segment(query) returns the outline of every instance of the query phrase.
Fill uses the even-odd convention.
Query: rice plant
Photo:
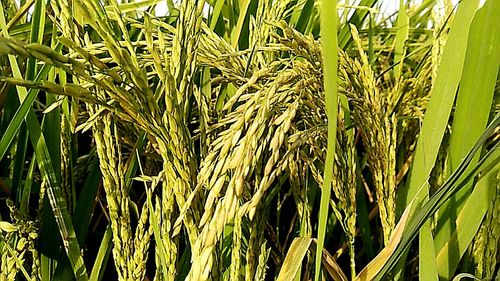
[[[348,1],[282,0],[278,1],[168,0],[119,1],[113,0],[1,0],[0,8],[0,280],[458,280],[463,277],[490,280],[499,277],[500,205],[499,99],[498,72],[500,65],[500,0],[398,1],[395,13],[386,10],[391,1],[364,0]]]

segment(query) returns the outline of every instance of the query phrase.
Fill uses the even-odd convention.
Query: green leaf
[[[428,196],[428,186],[426,183],[437,158],[446,127],[448,123],[462,71],[466,49],[466,41],[462,39],[469,31],[470,23],[478,4],[478,0],[471,0],[460,4],[456,15],[451,27],[448,39],[444,48],[438,71],[436,80],[431,91],[431,98],[428,104],[418,139],[413,163],[409,180],[408,189],[399,191],[400,196],[405,196],[403,205],[399,205],[396,209],[400,210],[416,197],[416,208],[426,201]],[[424,243],[419,250],[419,255],[420,261],[432,261],[436,259],[432,252]],[[431,262],[418,265],[421,272],[435,272]],[[423,237],[421,241],[429,241],[433,237]],[[430,231],[424,231],[421,235],[430,235]],[[424,268],[425,264],[432,268]]]
[[[449,36],[445,46],[439,67],[436,80],[431,92],[431,97],[424,118],[417,144],[414,161],[411,170],[410,182],[405,199],[404,205],[398,207],[400,210],[410,202],[414,197],[419,196],[423,197],[428,194],[428,190],[425,188],[421,190],[420,195],[418,193],[421,188],[426,182],[435,163],[449,118],[462,72],[466,49],[466,42],[464,39],[464,35],[469,33],[470,23],[478,4],[478,0],[470,0],[472,1],[461,2],[450,30]]]
[[[210,28],[211,30],[215,30],[215,28],[219,19],[221,13],[225,0],[217,0],[213,11],[211,15],[210,24]]]
[[[26,128],[25,123],[21,123],[21,127],[19,129],[16,147],[11,187],[11,192],[12,196],[16,196],[19,204],[20,199],[25,193],[24,189],[20,190],[23,173],[23,169],[26,159],[26,155],[28,143],[28,132]],[[27,215],[26,211],[29,209],[24,209],[20,210],[21,214]]]
[[[285,258],[281,267],[281,269],[277,279],[277,281],[284,281],[293,280],[298,271],[302,264],[302,262],[312,242],[312,238],[306,238],[300,237],[302,238],[295,238],[292,242]]]
[[[89,281],[97,281],[102,280],[108,259],[112,249],[112,233],[111,226],[112,225],[108,224],[101,242],[92,270]]]
[[[307,0],[301,10],[300,16],[295,26],[296,30],[302,33],[305,32],[308,25],[311,19],[314,14],[314,0]],[[293,24],[295,23],[290,23]]]
[[[36,0],[31,20],[30,43],[37,43],[41,44],[43,38],[44,30],[43,26],[45,26],[46,2],[45,0]],[[29,57],[28,60],[25,76],[26,80],[32,80],[35,78],[36,68],[36,59]]]
[[[316,240],[308,237],[298,237],[293,240],[291,244],[281,268],[277,279],[278,281],[293,280],[293,278],[297,276],[301,267],[303,260],[308,250],[318,251]],[[321,253],[323,258],[322,261],[327,271],[334,281],[347,281],[347,278],[339,266],[324,248]]]
[[[37,96],[39,89],[32,88],[26,94],[26,89],[22,87],[17,87],[21,100],[21,105],[16,112],[3,135],[0,141],[0,160],[4,157],[12,141],[15,137],[20,128],[22,123],[26,118],[28,114],[35,114],[32,110],[32,106]],[[50,65],[44,65],[36,77],[35,82],[41,81],[46,78],[48,74],[51,67]],[[63,46],[59,45],[61,47]]]
[[[419,240],[419,279],[422,280],[435,280],[435,281],[439,280],[438,275],[438,270],[436,264],[436,256],[434,246],[432,231],[430,221],[426,221],[423,225],[420,231]]]
[[[394,70],[396,81],[401,76],[403,67],[403,61],[405,57],[405,43],[408,38],[409,32],[409,18],[406,12],[406,6],[404,0],[400,0],[398,16],[396,28],[395,49],[394,57],[394,61],[395,65]]]
[[[337,29],[337,1],[332,1],[326,0],[321,2],[321,29],[323,56],[324,87],[325,95],[326,110],[328,121],[328,127],[327,154],[325,164],[319,214],[318,231],[318,239],[315,263],[315,281],[319,281],[321,276],[321,261],[325,238],[326,229],[328,218],[331,189],[336,140],[338,101],[337,86],[337,62],[338,58]]]
[[[242,34],[243,25],[246,17],[247,17],[247,12],[252,1],[253,0],[242,0],[240,4],[240,9],[236,25],[233,29],[231,33],[231,44],[233,48],[238,49],[238,44],[240,39],[240,35]]]
[[[402,236],[401,241],[392,255],[386,261],[383,268],[379,272],[374,280],[379,280],[389,272],[409,248],[412,242],[425,222],[452,196],[458,191],[464,188],[469,181],[479,174],[492,170],[500,161],[500,151],[498,142],[485,156],[483,156],[478,164],[470,169],[470,164],[474,156],[484,144],[488,138],[494,134],[495,130],[500,124],[500,115],[497,115],[469,152],[459,166],[447,180],[439,190],[435,192],[433,196],[411,217],[407,227]]]
[[[21,197],[20,201],[19,208],[21,214],[25,214],[27,216],[29,213],[29,198],[30,198],[33,181],[35,168],[36,160],[36,155],[33,155],[32,159],[31,159],[25,182],[21,193]]]
[[[496,82],[500,59],[497,47],[500,43],[500,33],[496,25],[500,20],[500,6],[498,1],[487,1],[485,5],[477,12],[471,24],[463,73],[458,93],[455,112],[452,125],[452,133],[450,138],[449,155],[450,170],[455,169],[468,150],[473,144],[473,140],[479,136],[486,126],[490,114],[490,110],[494,95]],[[463,254],[464,248],[449,248],[444,252],[445,243],[457,244],[456,239],[465,235],[469,237],[469,244],[476,232],[487,208],[488,200],[475,201],[476,207],[470,215],[475,215],[470,224],[460,226],[456,223],[457,217],[465,203],[473,198],[466,199],[470,191],[471,184],[451,199],[440,211],[440,216],[438,221],[435,245],[437,251],[441,253],[439,264],[440,276],[444,278],[451,278]],[[480,155],[476,155],[473,164],[478,161]],[[470,124],[473,119],[475,124]],[[462,233],[457,236],[457,232]],[[476,212],[480,210],[484,212]]]
[[[437,256],[437,260],[436,264],[439,271],[439,277],[446,279],[451,279],[457,266],[459,261],[466,251],[480,227],[484,217],[495,196],[499,196],[496,193],[496,187],[498,183],[497,177],[500,170],[500,164],[497,164],[495,168],[490,171],[476,184],[474,189],[464,205],[456,220],[457,227],[447,242],[441,247]]]

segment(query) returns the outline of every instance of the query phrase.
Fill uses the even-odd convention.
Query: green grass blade
[[[497,165],[500,160],[500,151],[498,142],[486,155],[482,157],[478,164],[470,169],[470,164],[474,156],[489,138],[494,134],[495,130],[500,124],[500,116],[497,116],[477,141],[472,149],[468,153],[466,157],[438,191],[412,216],[402,236],[401,241],[382,269],[374,280],[379,280],[389,272],[408,249],[421,228],[426,221],[452,196],[458,191],[464,188],[468,182],[477,175],[491,170]]]
[[[419,280],[432,280],[436,281],[439,280],[438,275],[438,270],[436,264],[436,256],[434,246],[432,231],[430,221],[426,221],[423,225],[420,231],[419,240]]]
[[[231,33],[231,44],[233,48],[238,49],[238,44],[240,39],[240,35],[242,34],[243,25],[247,16],[247,12],[252,1],[253,0],[242,0],[240,4],[240,9],[236,25],[233,29]]]
[[[373,67],[375,57],[374,54],[374,18],[373,14],[370,13],[369,15],[368,24],[368,57],[370,65]]]
[[[28,0],[27,2],[21,5],[20,6],[15,15],[13,16],[12,17],[7,24],[7,27],[9,31],[10,31],[13,26],[19,22],[22,17],[26,15],[29,11],[29,10],[35,2],[35,0]]]
[[[465,55],[466,47],[466,42],[463,41],[464,34],[468,34],[471,21],[479,1],[469,1],[460,3],[454,22],[451,27],[448,39],[443,52],[436,80],[431,93],[431,98],[427,107],[419,137],[412,167],[408,186],[408,190],[404,190],[399,194],[407,192],[404,205],[397,207],[400,211],[412,201],[415,197],[417,209],[428,198],[428,188],[427,181],[438,155],[439,150],[451,112],[457,89],[461,77]],[[424,262],[426,261],[436,261],[435,253],[424,243],[419,246],[419,260],[423,262],[419,266],[420,272],[426,272],[431,273],[436,271],[432,262]],[[421,241],[429,241],[433,239],[430,232],[425,230],[420,234],[427,237],[422,237]],[[434,279],[437,277],[430,277]]]
[[[112,249],[112,235],[111,226],[112,225],[108,224],[101,242],[91,273],[89,281],[97,281],[102,280],[108,259]]]
[[[324,89],[325,89],[326,110],[328,119],[328,127],[327,154],[325,164],[319,214],[318,231],[318,242],[315,261],[315,275],[314,280],[319,281],[321,276],[321,262],[329,210],[329,204],[331,189],[336,141],[337,117],[338,106],[337,85],[337,62],[338,58],[337,29],[337,11],[336,7],[337,1],[327,1],[321,1],[321,16],[320,14],[323,55]]]
[[[26,91],[23,87],[17,87],[22,102],[8,126],[2,137],[0,141],[0,160],[4,157],[11,143],[15,137],[21,126],[21,125],[32,108],[33,103],[37,97],[39,90],[33,88],[28,91],[26,95],[22,94],[26,92]],[[46,78],[50,70],[51,66],[45,64],[40,71],[35,81],[40,81]],[[19,89],[24,89],[24,90],[19,91]]]
[[[90,171],[81,189],[77,203],[72,216],[72,220],[74,224],[75,231],[78,241],[81,245],[84,244],[87,236],[96,200],[97,193],[101,176],[98,163],[95,161],[90,168]],[[53,278],[56,280],[64,280],[72,277],[72,271],[68,259],[64,259],[57,264]],[[98,157],[91,153],[89,157]]]
[[[468,198],[456,220],[457,227],[450,238],[440,249],[437,256],[437,266],[440,278],[447,279],[451,279],[458,264],[461,258],[465,253],[477,232],[484,217],[488,209],[496,195],[497,176],[500,169],[500,163],[497,166],[486,174],[475,186],[473,191]]]
[[[464,2],[460,4],[454,21],[451,27],[448,39],[444,48],[443,53],[438,70],[437,77],[432,89],[431,99],[428,104],[419,136],[414,160],[412,165],[408,184],[404,187],[398,190],[398,196],[397,213],[401,213],[403,210],[413,198],[418,197],[416,207],[426,200],[428,193],[428,188],[426,183],[434,166],[449,118],[455,97],[456,90],[460,81],[465,56],[466,44],[463,39],[464,35],[468,33],[471,19],[479,1],[472,1]],[[435,260],[435,256],[431,256],[429,251],[422,250],[422,254],[429,254],[427,257],[421,256],[422,260]],[[426,232],[422,235],[427,235],[430,233]],[[428,241],[429,237],[423,240]]]
[[[31,25],[28,23],[23,23],[25,24],[20,24],[13,27],[9,30],[9,33],[12,38],[23,41],[27,41],[30,39]],[[45,24],[44,29],[44,34],[49,34],[52,32],[53,26],[52,22],[49,22]]]
[[[35,166],[36,162],[36,157],[34,154],[31,160],[26,177],[26,178],[22,191],[19,202],[19,207],[20,213],[25,215],[28,216],[29,212],[29,200],[31,193],[32,186],[34,177]]]
[[[450,138],[449,157],[450,169],[454,170],[473,144],[473,139],[477,138],[486,127],[494,94],[500,58],[499,53],[496,48],[500,43],[500,34],[495,24],[500,21],[500,3],[496,1],[488,1],[476,14],[471,24],[470,32],[463,73],[458,94],[452,127],[452,134]],[[469,213],[469,217],[475,215],[470,223],[458,226],[457,216],[461,211],[471,184],[467,188],[456,194],[448,203],[443,206],[438,223],[435,245],[436,249],[440,254],[439,268],[440,276],[444,278],[451,278],[466,247],[463,243],[460,247],[448,247],[447,252],[442,248],[447,244],[455,244],[457,237],[469,237],[469,244],[476,232],[487,209],[488,200],[475,201],[475,207],[474,212]],[[480,155],[476,155],[472,163],[477,163]],[[474,120],[472,127],[470,120]],[[473,198],[467,199],[467,203]]]
[[[462,72],[466,49],[466,42],[464,39],[464,35],[469,33],[470,23],[478,4],[477,0],[461,2],[451,28],[449,36],[443,52],[436,80],[432,90],[431,97],[424,118],[417,144],[414,161],[412,166],[409,186],[405,198],[404,205],[398,207],[400,211],[415,197],[420,189],[426,182],[434,165],[444,134],[449,118]],[[429,193],[424,187],[420,193],[422,197]]]
[[[471,31],[469,36],[467,52],[460,88],[457,97],[456,107],[452,125],[452,134],[450,138],[449,158],[451,170],[455,169],[469,149],[473,146],[473,140],[479,136],[486,126],[490,114],[490,110],[494,95],[500,57],[496,48],[500,43],[500,34],[495,24],[500,18],[500,13],[498,2],[494,1],[488,1],[485,6],[478,11],[471,25]],[[458,193],[455,201],[461,201]],[[471,126],[470,120],[474,120],[474,125]],[[451,204],[449,208],[455,208]]]
[[[292,242],[286,256],[284,260],[278,276],[277,281],[284,281],[293,280],[298,271],[302,264],[302,262],[312,242],[312,238],[306,238],[300,237],[302,238],[295,238]]]
[[[166,0],[167,4],[169,15],[174,16],[178,16],[179,10],[176,8],[174,3],[173,0]]]
[[[400,0],[399,9],[396,28],[395,46],[394,61],[395,65],[394,70],[396,81],[401,76],[403,67],[403,62],[405,55],[405,43],[408,38],[409,32],[409,18],[406,12],[406,6],[404,0]]]
[[[41,44],[43,38],[44,30],[43,26],[45,26],[46,1],[42,0],[36,0],[31,20],[30,43],[37,43]],[[37,66],[36,65],[36,59],[31,57],[28,60],[25,75],[26,80],[34,80]]]
[[[22,123],[17,136],[18,136],[15,155],[11,187],[11,195],[17,198],[19,203],[23,191],[19,190],[21,183],[23,175],[23,171],[24,163],[26,159],[26,154],[28,143],[28,132],[24,123]]]
[[[476,153],[481,145],[477,145],[462,163],[463,164],[461,168],[456,170],[452,176],[438,192],[418,211],[409,224],[408,229],[403,235],[402,241],[394,253],[387,262],[387,263],[374,280],[379,280],[390,270],[405,251],[409,249],[411,243],[426,222],[439,208],[447,200],[458,191],[464,188],[469,181],[478,174],[486,174],[486,176],[492,171],[498,172],[498,164],[500,161],[500,150],[498,149],[498,145],[492,150],[470,171],[465,176],[464,173],[474,153]],[[421,231],[419,235],[423,235]],[[477,143],[484,143],[481,141]]]
[[[35,148],[36,156],[39,168],[43,178],[48,181],[47,193],[59,230],[64,241],[64,248],[73,268],[73,271],[77,280],[88,280],[84,262],[73,226],[71,218],[69,214],[65,200],[63,197],[61,187],[58,181],[58,178],[52,165],[51,156],[37,119],[34,114],[28,114],[27,119],[27,125],[29,129],[31,142]]]
[[[42,125],[42,132],[45,138],[47,149],[50,154],[53,169],[57,177],[58,182],[61,182],[61,151],[60,147],[61,143],[61,129],[60,108],[57,108],[52,111],[48,113],[43,116]],[[56,101],[55,95],[51,93],[46,93],[46,105],[49,106]],[[54,77],[50,77],[48,81],[53,81]]]
[[[302,33],[305,32],[308,25],[312,16],[314,15],[314,1],[312,0],[307,0],[304,5],[301,11],[300,16],[296,24],[295,28]]]
[[[225,0],[217,0],[215,4],[214,9],[211,15],[210,24],[210,28],[211,30],[215,30],[215,28],[219,19],[221,13]]]

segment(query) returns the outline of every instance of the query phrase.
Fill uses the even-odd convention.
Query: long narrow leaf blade
[[[325,164],[323,187],[322,188],[319,215],[318,238],[318,245],[316,253],[315,268],[315,281],[319,281],[321,274],[321,261],[325,238],[326,228],[329,210],[329,202],[330,198],[333,169],[336,141],[336,133],[338,104],[337,89],[337,62],[338,58],[337,27],[337,14],[336,5],[337,1],[330,1],[326,0],[321,2],[321,17],[323,58],[324,86],[325,90],[326,110],[328,118],[328,127],[327,154]]]
[[[500,58],[497,48],[500,43],[500,32],[497,24],[500,20],[500,6],[498,1],[488,1],[476,14],[473,20],[469,37],[464,69],[458,94],[456,108],[453,120],[449,151],[450,169],[454,170],[473,144],[473,140],[477,138],[486,127],[494,94]],[[469,188],[465,188],[462,192],[457,193],[441,210],[440,217],[438,221],[435,245],[436,250],[440,252],[440,261],[438,261],[441,277],[447,278],[451,277],[463,253],[463,249],[453,248],[448,248],[449,257],[443,253],[445,243],[456,243],[457,234],[453,232],[454,228],[464,236],[467,231],[471,241],[480,223],[488,204],[487,200],[476,201],[476,210],[484,210],[483,213],[471,213],[470,215],[477,214],[472,225],[459,225],[455,223],[457,216],[461,211],[467,195]],[[479,155],[472,162],[477,163]],[[470,125],[470,120],[474,120],[474,125]]]

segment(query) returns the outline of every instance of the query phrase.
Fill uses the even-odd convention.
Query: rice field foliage
[[[499,1],[399,1],[399,9],[393,15],[384,10],[388,1],[240,0],[174,1],[58,0],[0,0],[0,280],[436,280],[471,277],[487,280],[499,277],[500,205],[499,99],[498,74],[500,60]],[[159,13],[156,7],[164,5],[166,13]]]

